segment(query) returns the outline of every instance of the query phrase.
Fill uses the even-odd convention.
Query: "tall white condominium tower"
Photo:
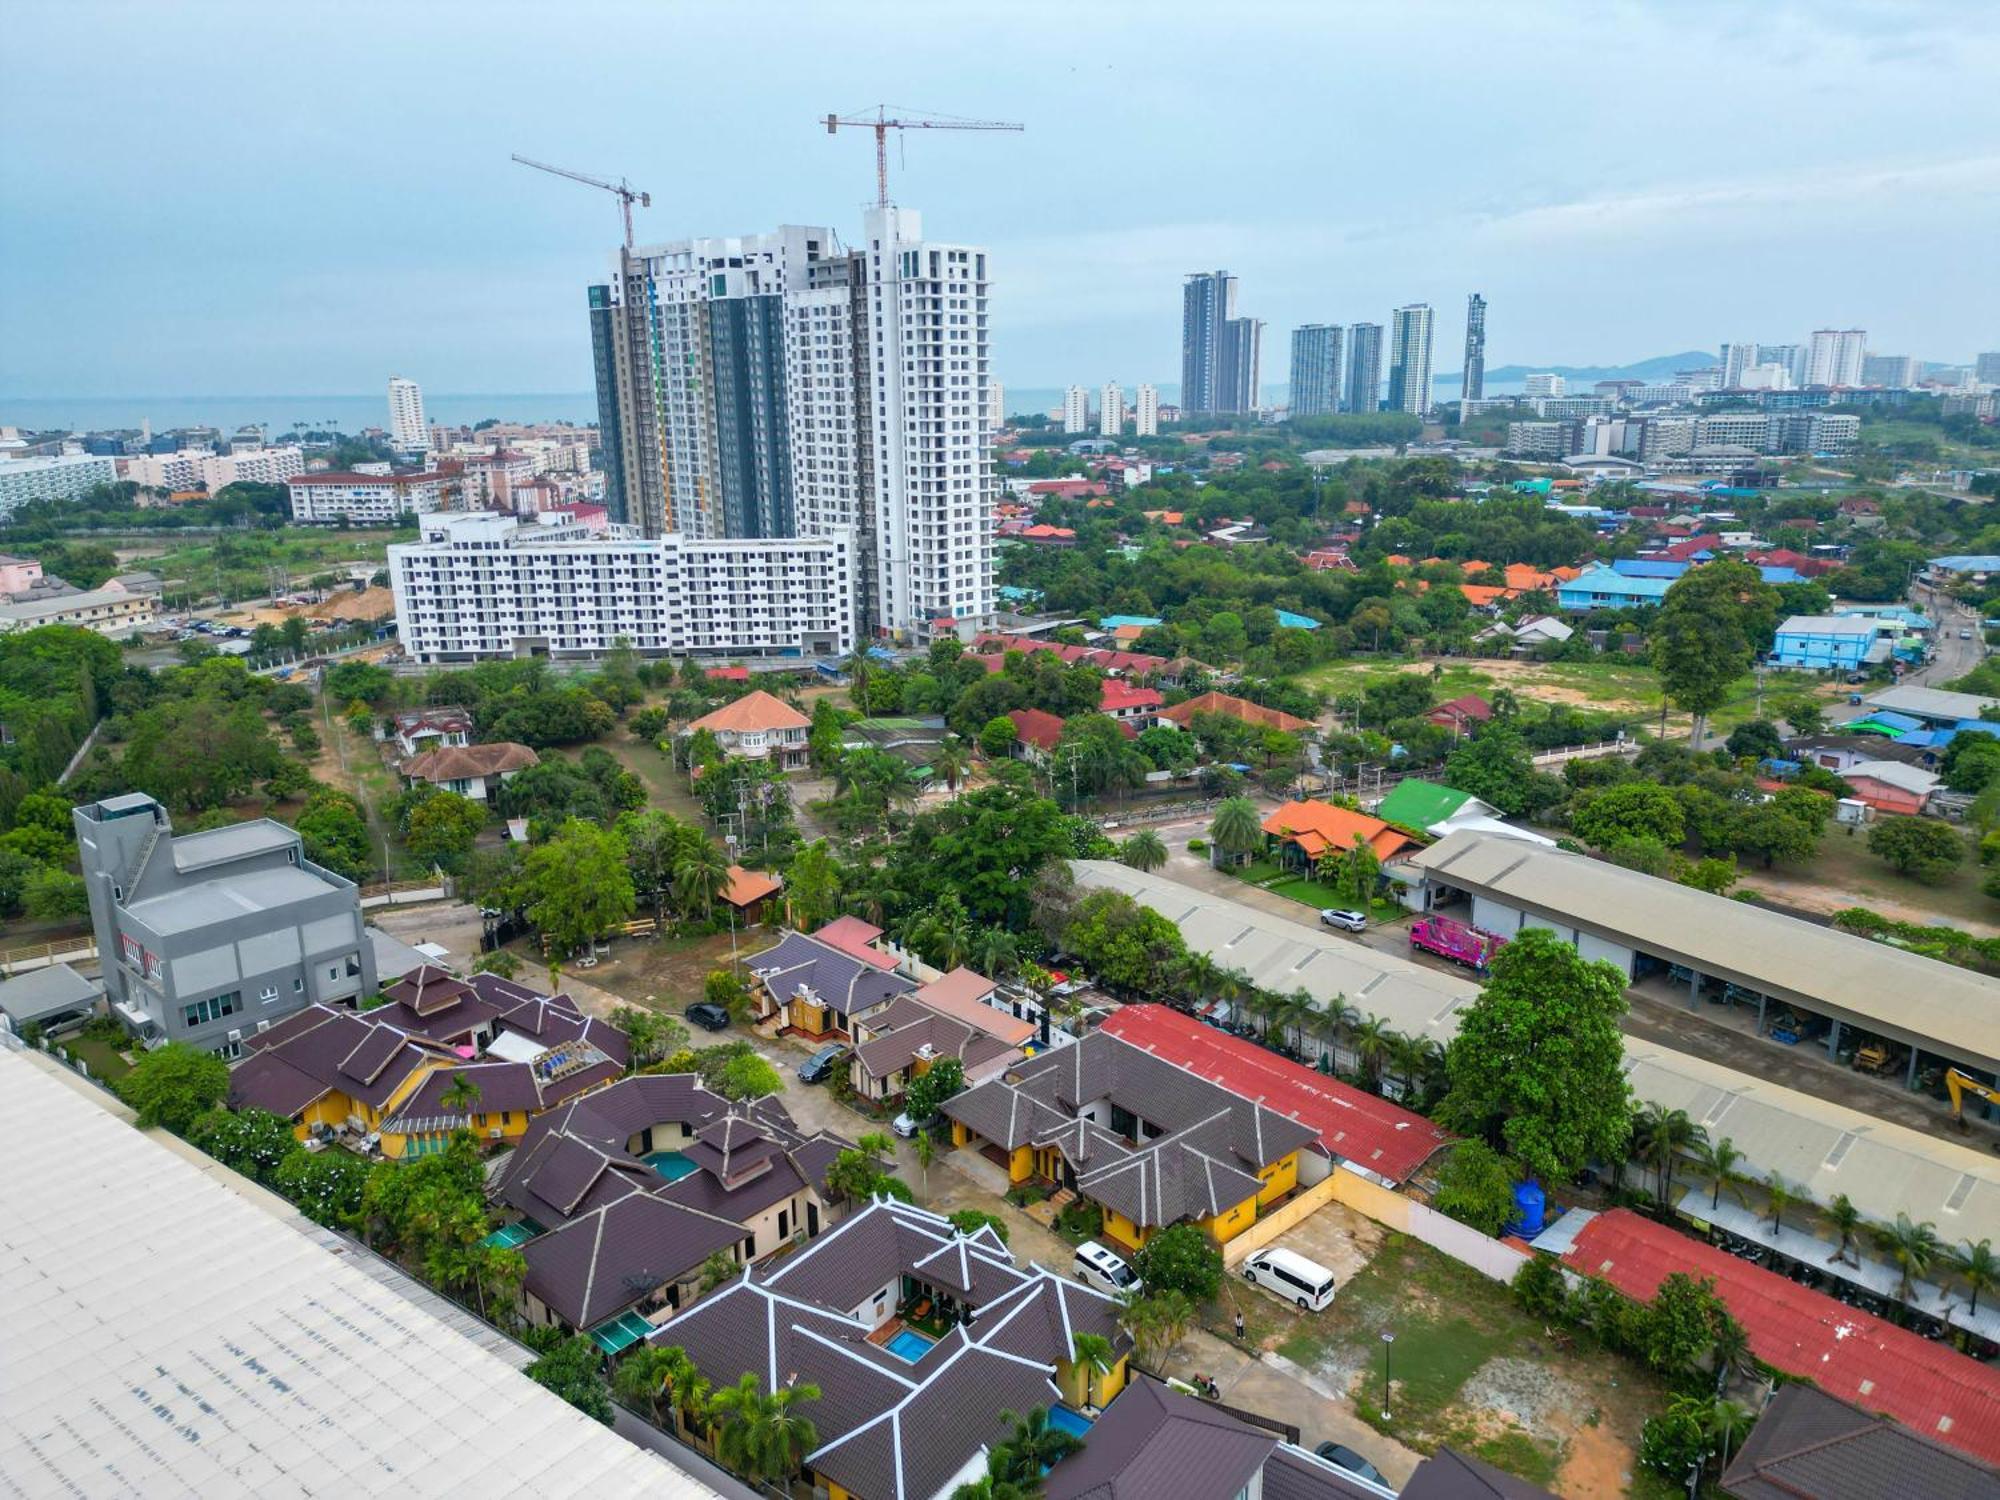
[[[1468,303],[1461,387],[1461,398],[1465,400],[1483,400],[1486,302],[1481,294],[1473,293],[1468,297]]]
[[[988,439],[999,423],[999,389],[989,378],[986,252],[975,247],[925,243],[914,210],[871,211],[864,228],[865,248],[848,250],[827,226],[785,226],[765,235],[690,239],[618,252],[616,280],[589,288],[601,436],[612,516],[652,537],[675,534],[694,539],[815,537],[852,531],[860,634],[927,640],[940,619],[970,631],[990,619],[992,597]]]
[[[391,444],[399,452],[429,451],[431,443],[420,386],[413,380],[398,376],[390,379],[388,386]]]
[[[1125,407],[1122,389],[1119,383],[1114,381],[1105,383],[1100,396],[1099,432],[1101,436],[1114,438],[1122,436],[1125,418]]]
[[[1975,362],[1975,379],[1982,383],[2000,385],[2000,351],[1978,352]]]
[[[1135,399],[1134,436],[1149,437],[1158,436],[1159,402],[1157,388],[1149,383],[1142,383],[1137,388]]]
[[[1295,329],[1292,336],[1289,384],[1289,409],[1293,416],[1327,415],[1339,410],[1344,329],[1338,325],[1308,324]]]
[[[1079,385],[1072,385],[1066,388],[1063,405],[1063,425],[1065,433],[1076,434],[1088,433],[1089,428],[1089,404],[1087,390]]]
[[[1721,347],[1721,383],[1723,389],[1739,389],[1743,387],[1745,373],[1762,362],[1759,357],[1759,346],[1753,342],[1724,343]]]
[[[1349,326],[1347,340],[1347,375],[1343,410],[1351,412],[1376,412],[1380,407],[1381,371],[1383,326],[1366,322]]]
[[[1388,409],[1422,416],[1430,411],[1430,393],[1433,314],[1429,304],[1414,304],[1394,310],[1391,329]]]
[[[1867,339],[1866,330],[1818,330],[1812,333],[1808,349],[1805,385],[1810,386],[1859,386],[1862,382],[1862,371]]]
[[[1529,398],[1560,398],[1566,394],[1566,377],[1555,373],[1530,373],[1524,379],[1524,395]]]

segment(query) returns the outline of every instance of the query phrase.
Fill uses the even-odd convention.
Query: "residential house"
[[[733,863],[729,868],[730,883],[722,897],[733,910],[737,921],[747,925],[755,925],[765,920],[783,887],[783,879],[776,874],[748,870]]]
[[[794,1382],[818,1387],[822,1398],[803,1409],[814,1424],[818,1444],[803,1458],[803,1478],[814,1493],[849,1500],[908,1500],[944,1496],[984,1472],[987,1452],[1012,1432],[1004,1413],[1067,1406],[1072,1423],[1114,1404],[1126,1388],[1132,1344],[1115,1299],[1037,1264],[1020,1265],[989,1226],[966,1236],[938,1214],[880,1199],[854,1213],[801,1251],[747,1271],[652,1331],[651,1342],[680,1348],[718,1390],[751,1371],[767,1392]],[[1111,1352],[1106,1368],[1078,1358],[1074,1338],[1081,1333],[1106,1340]]]
[[[793,770],[806,764],[810,718],[762,689],[753,691],[691,722],[680,733],[683,738],[703,729],[712,732],[725,756],[759,759],[775,758],[784,770]]]
[[[1115,678],[1105,678],[1100,685],[1100,711],[1123,725],[1129,725],[1133,731],[1143,731],[1157,721],[1163,697],[1156,689],[1137,687]]]
[[[1061,738],[1064,722],[1059,716],[1043,710],[1033,709],[1016,709],[1006,715],[1015,725],[1016,739],[1015,754],[1021,759],[1037,765],[1048,765]]]
[[[1889,642],[1883,638],[1883,625],[1874,619],[1844,615],[1788,617],[1777,629],[1769,659],[1772,664],[1790,668],[1852,672],[1889,655]]]
[[[1794,738],[1786,742],[1787,755],[1841,775],[1856,765],[1883,760],[1896,760],[1908,765],[1934,770],[1938,754],[1930,747],[1901,743],[1872,734],[1835,733]]]
[[[1504,621],[1497,620],[1483,628],[1474,637],[1475,641],[1488,646],[1504,644],[1512,655],[1527,655],[1543,645],[1565,643],[1574,633],[1574,628],[1553,615],[1525,615],[1511,626]]]
[[[1317,726],[1311,721],[1240,698],[1213,691],[1209,691],[1160,710],[1157,717],[1184,729],[1191,728],[1194,717],[1199,714],[1218,714],[1235,719],[1247,725],[1298,734],[1312,733]]]
[[[1852,789],[1851,796],[1880,812],[1915,815],[1922,812],[1942,779],[1934,772],[1896,760],[1879,759],[1854,764],[1840,774]]]
[[[1737,1500],[1901,1500],[1910,1496],[1951,1496],[1963,1500],[2000,1500],[2000,1471],[1956,1448],[1949,1447],[1873,1411],[1829,1395],[1807,1381],[1781,1385],[1759,1415],[1756,1426],[1722,1476],[1722,1490]]]
[[[395,714],[392,723],[392,735],[402,756],[408,758],[429,750],[470,744],[474,726],[471,714],[461,707],[442,706]]]
[[[407,783],[423,782],[479,802],[496,802],[503,784],[541,760],[534,749],[511,741],[450,746],[426,751],[405,760],[400,773]]]
[[[965,1019],[924,1001],[921,992],[900,997],[853,1024],[855,1047],[850,1063],[850,1080],[857,1095],[881,1103],[902,1097],[912,1080],[930,1070],[939,1060],[952,1057],[960,1063],[968,1085],[985,1082],[1024,1057],[1023,1045],[1035,1035],[1032,1023],[1010,1019],[997,1011],[985,1011],[987,1019]]]
[[[1462,828],[1502,833],[1534,843],[1551,844],[1552,840],[1506,823],[1494,805],[1458,789],[1412,777],[1403,779],[1375,808],[1376,816],[1391,824],[1439,839]]]
[[[1439,704],[1423,716],[1427,722],[1449,730],[1460,736],[1468,734],[1477,726],[1491,719],[1493,713],[1492,704],[1475,694],[1467,694]]]
[[[590,1333],[611,1354],[651,1334],[654,1320],[690,1303],[698,1292],[705,1264],[718,1253],[742,1267],[810,1241],[839,1218],[841,1207],[825,1184],[827,1171],[851,1142],[828,1132],[804,1132],[774,1097],[739,1105],[710,1092],[696,1074],[658,1074],[626,1078],[540,1118],[498,1172],[490,1192],[513,1217],[497,1238],[518,1249],[528,1263],[521,1304],[529,1322]]]
[[[1100,1029],[1066,1046],[1027,1059],[1002,1076],[946,1100],[942,1112],[953,1121],[953,1146],[977,1151],[1006,1168],[1011,1184],[1040,1179],[1089,1198],[1104,1211],[1104,1234],[1133,1250],[1159,1230],[1180,1222],[1194,1222],[1220,1243],[1233,1238],[1297,1185],[1301,1151],[1318,1132]]]
[[[833,919],[810,934],[816,941],[833,947],[865,963],[881,969],[894,969],[898,959],[882,947],[883,929],[856,916],[844,915]]]
[[[875,953],[866,957],[826,936],[828,928],[813,936],[787,931],[777,945],[751,960],[751,972],[758,985],[759,1019],[781,1016],[781,1029],[816,1040],[852,1038],[855,1023],[915,989],[914,982],[893,971],[893,960]]]
[[[377,988],[372,948],[365,939],[358,889],[352,882],[306,859],[298,832],[268,818],[177,836],[165,809],[150,796],[133,792],[80,805],[72,813],[92,927],[111,1010],[149,1047],[176,1040],[232,1059],[262,1026],[311,1005],[349,1003]]]
[[[1600,565],[1592,565],[1575,578],[1562,582],[1557,590],[1558,606],[1566,612],[1583,613],[1601,609],[1618,610],[1651,608],[1660,604],[1669,586],[1669,579],[1632,577]]]
[[[1263,819],[1262,826],[1282,861],[1310,869],[1328,852],[1344,854],[1358,842],[1366,844],[1384,864],[1416,842],[1380,818],[1315,800],[1289,801]]]

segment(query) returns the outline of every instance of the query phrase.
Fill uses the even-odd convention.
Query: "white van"
[[[1076,1249],[1073,1264],[1073,1272],[1077,1279],[1100,1290],[1115,1295],[1137,1290],[1142,1283],[1123,1259],[1096,1241],[1087,1241]]]
[[[1335,1277],[1330,1270],[1294,1252],[1274,1247],[1255,1252],[1245,1260],[1242,1270],[1245,1279],[1306,1310],[1321,1311],[1332,1301],[1336,1290]]]

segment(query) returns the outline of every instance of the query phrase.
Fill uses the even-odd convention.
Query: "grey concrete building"
[[[115,1014],[151,1045],[177,1040],[234,1058],[244,1037],[312,1003],[351,1005],[377,988],[374,951],[365,939],[357,886],[306,859],[297,832],[267,818],[185,836],[174,836],[165,808],[145,794],[125,794],[74,808],[73,815],[106,991]]]

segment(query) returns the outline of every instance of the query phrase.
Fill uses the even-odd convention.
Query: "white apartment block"
[[[1805,386],[1856,387],[1862,384],[1863,365],[1866,355],[1867,334],[1865,330],[1817,330],[1811,336],[1808,347]]]
[[[983,435],[990,361],[988,255],[980,247],[925,241],[917,211],[884,205],[867,211],[865,233],[873,389],[874,463],[877,490],[875,614],[879,628],[899,638],[923,642],[942,634],[967,635],[990,624],[994,613],[993,511],[995,483]]]
[[[1158,435],[1159,415],[1160,406],[1157,389],[1151,383],[1142,383],[1137,388],[1135,400],[1134,436],[1150,437]]]
[[[1100,395],[1099,421],[1099,432],[1101,436],[1114,438],[1122,436],[1125,422],[1125,405],[1121,386],[1116,382],[1107,382]]]
[[[121,461],[122,477],[147,488],[171,491],[205,490],[211,495],[232,483],[282,484],[305,472],[303,451],[292,445],[219,455],[205,450],[182,450],[171,454],[134,456]]]
[[[1063,406],[1063,427],[1066,434],[1086,434],[1089,429],[1089,403],[1087,390],[1079,385],[1070,385],[1065,392]]]
[[[119,477],[116,460],[107,456],[81,455],[0,459],[0,520],[22,505],[37,501],[61,501],[77,499],[99,486],[115,483]]]
[[[995,433],[1006,426],[1004,387],[999,381],[990,381],[988,387],[987,418],[989,429]]]
[[[1566,380],[1563,375],[1552,373],[1531,373],[1524,379],[1524,395],[1528,397],[1560,397],[1566,394]]]
[[[333,524],[344,520],[352,524],[393,524],[402,516],[439,510],[447,479],[434,471],[376,474],[342,471],[328,471],[295,477],[287,483],[293,519],[304,524]]]
[[[785,297],[787,413],[793,480],[793,508],[799,533],[814,536],[851,528],[859,535],[872,535],[872,518],[862,484],[867,439],[857,380],[856,310],[854,288],[843,279],[828,285],[793,291]]]
[[[648,657],[840,656],[856,641],[854,548],[848,532],[810,538],[695,540],[674,534],[646,539],[634,528],[588,529],[557,513],[529,523],[494,514],[435,514],[419,518],[420,540],[387,549],[400,638],[411,659],[425,664],[519,657],[585,658],[599,656],[623,640]]]
[[[1721,387],[1728,389],[1741,389],[1744,372],[1760,363],[1758,345],[1753,342],[1734,342],[1721,345]]]
[[[391,444],[400,452],[411,453],[428,450],[431,446],[430,431],[425,415],[421,389],[417,382],[398,376],[389,380],[388,393]]]

